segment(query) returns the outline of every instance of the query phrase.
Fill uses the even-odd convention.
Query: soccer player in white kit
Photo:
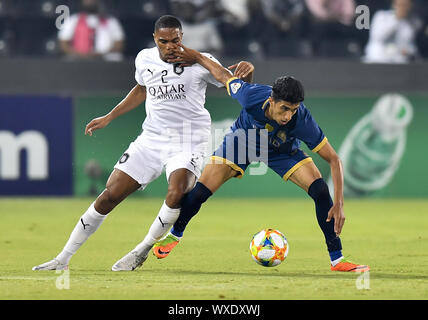
[[[80,218],[63,250],[52,260],[34,267],[33,270],[60,270],[68,268],[70,259],[82,245],[98,228],[110,212],[123,200],[138,189],[142,190],[165,170],[168,183],[168,191],[165,200],[146,237],[129,253],[113,265],[112,271],[131,271],[142,265],[152,247],[169,229],[179,216],[181,198],[193,188],[200,175],[210,134],[211,119],[209,113],[204,107],[207,83],[211,83],[219,87],[223,86],[204,68],[198,64],[190,65],[171,64],[166,61],[176,58],[173,53],[183,36],[181,24],[177,18],[167,15],[159,18],[155,24],[154,39],[157,47],[142,50],[137,56],[135,77],[137,84],[121,102],[107,115],[93,119],[86,127],[85,133],[91,136],[94,131],[105,127],[115,118],[134,109],[145,101],[146,112],[147,116],[143,124],[143,131],[124,153],[116,164],[103,191]],[[235,71],[235,75],[245,69],[246,74],[254,69],[251,63],[241,62]],[[216,60],[207,53],[208,58]]]

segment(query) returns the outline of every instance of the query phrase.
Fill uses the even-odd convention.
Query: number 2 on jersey
[[[167,83],[168,81],[163,78],[168,74],[168,71],[167,70],[163,70],[162,72],[162,76],[161,77],[162,83]]]

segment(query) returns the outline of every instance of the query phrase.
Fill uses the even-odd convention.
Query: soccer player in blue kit
[[[284,76],[277,79],[272,86],[247,83],[233,75],[226,69],[217,63],[205,57],[198,52],[180,45],[177,49],[176,58],[172,61],[190,64],[197,63],[209,70],[216,80],[226,85],[228,94],[243,106],[240,115],[231,127],[231,131],[226,135],[222,144],[214,153],[194,188],[182,199],[180,216],[173,226],[170,232],[153,247],[153,253],[159,258],[165,258],[179,242],[189,221],[200,209],[202,204],[227,181],[233,177],[242,177],[248,165],[256,159],[255,155],[264,153],[266,158],[261,160],[286,181],[290,180],[308,193],[315,203],[317,221],[324,235],[331,263],[331,271],[358,272],[369,271],[369,266],[352,263],[343,257],[340,236],[345,219],[343,208],[343,171],[341,162],[337,154],[304,104],[304,89],[301,82],[290,76]],[[320,172],[310,157],[299,148],[301,140],[313,151],[319,154],[330,166],[334,189],[334,202],[330,196],[329,189]]]

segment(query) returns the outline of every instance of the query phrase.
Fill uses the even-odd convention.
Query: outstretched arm
[[[253,64],[249,62],[245,61],[240,62],[228,67],[229,71],[230,70],[236,69],[233,75],[234,76],[241,79],[246,82],[251,83],[252,83],[253,80],[254,70],[255,69]]]
[[[203,55],[199,52],[195,50],[185,47],[179,43],[176,50],[174,54],[177,58],[167,60],[170,63],[181,63],[187,65],[198,63],[205,68],[212,74],[215,79],[224,85],[228,82],[228,80],[235,76],[227,69],[222,66],[216,62]],[[252,66],[251,74],[254,69]],[[233,69],[234,65],[229,68]],[[247,72],[244,76],[248,76]],[[238,67],[238,65],[235,66]]]
[[[130,111],[134,109],[142,103],[146,98],[146,87],[137,84],[120,103],[115,106],[109,113],[101,117],[96,118],[91,121],[87,125],[85,129],[85,135],[90,134],[88,135],[92,136],[93,131],[106,127],[110,122],[119,116]]]
[[[344,180],[342,164],[339,157],[328,141],[318,152],[321,157],[329,163],[331,170],[331,174],[334,187],[334,194],[333,205],[328,214],[327,222],[329,222],[333,217],[335,222],[334,230],[338,236],[340,234],[345,221],[345,218],[343,210],[343,204],[344,200],[343,193],[343,180]]]

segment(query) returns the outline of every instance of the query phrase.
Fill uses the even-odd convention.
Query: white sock
[[[155,243],[161,239],[170,228],[174,224],[178,218],[180,213],[180,208],[173,209],[168,207],[164,200],[164,202],[157,216],[151,226],[148,233],[142,242],[138,244],[134,250],[138,252],[139,255],[146,255],[150,250]]]
[[[332,266],[334,267],[345,257],[341,256],[340,258],[336,259],[333,261],[331,261]]]
[[[103,215],[97,212],[94,207],[94,203],[92,203],[85,213],[81,216],[78,222],[72,232],[70,236],[68,241],[60,254],[55,258],[62,263],[67,264],[71,258],[89,237],[92,234],[96,231],[105,219],[107,215]]]

